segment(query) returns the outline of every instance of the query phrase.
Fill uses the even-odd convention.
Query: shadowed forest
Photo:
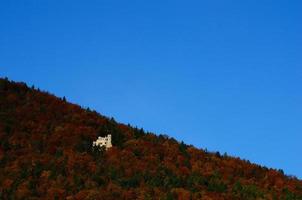
[[[212,199],[217,200],[257,200],[261,199],[276,200],[302,200],[302,182],[296,178],[287,176],[280,170],[271,169],[217,152],[211,152],[184,144],[166,135],[157,135],[132,126],[116,122],[113,118],[108,118],[88,108],[82,108],[78,105],[68,103],[65,98],[59,98],[47,92],[40,91],[34,87],[29,87],[24,83],[18,83],[4,79],[0,79],[0,199],[63,199],[74,200],[89,199],[112,200],[122,199],[129,200],[137,199],[146,200],[156,199],[167,200],[177,199],[182,200]],[[111,133],[113,147],[106,151],[102,148],[93,148],[92,143],[99,136],[105,136]]]

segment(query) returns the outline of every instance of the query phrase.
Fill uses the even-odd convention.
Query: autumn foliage
[[[282,170],[274,170],[232,157],[218,153],[213,153],[187,145],[165,135],[156,135],[134,127],[118,123],[112,118],[108,118],[88,109],[84,109],[77,105],[66,102],[66,98],[58,98],[46,92],[42,92],[23,83],[17,83],[0,78],[0,199],[65,199],[72,200],[91,199],[110,200],[125,199],[129,200],[138,199],[145,200],[158,199],[167,200],[174,199],[185,200],[206,199],[250,200],[254,199],[283,200],[302,199],[302,182],[294,177],[290,177],[283,174]],[[104,136],[112,133],[114,147],[108,150],[92,148],[92,142],[99,136]]]

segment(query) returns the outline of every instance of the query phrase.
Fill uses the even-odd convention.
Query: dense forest
[[[166,135],[157,135],[132,126],[119,123],[112,118],[105,117],[95,111],[67,102],[65,98],[58,98],[47,92],[40,91],[33,86],[29,87],[24,83],[17,83],[6,79],[0,79],[0,199],[58,199],[79,200],[83,199],[112,200],[124,199],[129,200],[139,199],[144,200],[151,200],[155,199],[170,200],[174,199],[185,200],[209,199],[216,200],[226,199],[231,200],[258,200],[262,199],[275,200],[302,200],[302,182],[296,178],[284,175],[283,170],[274,170],[216,152],[211,152],[184,144]],[[111,133],[113,147],[108,149],[92,147],[92,143],[99,136],[105,136]]]

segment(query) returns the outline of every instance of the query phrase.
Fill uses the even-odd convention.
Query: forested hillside
[[[283,174],[282,170],[274,170],[221,154],[217,152],[213,153],[187,145],[165,135],[157,135],[125,124],[117,123],[114,119],[103,116],[94,111],[67,102],[65,98],[58,98],[50,94],[28,86],[24,83],[17,83],[4,79],[0,79],[0,199],[66,199],[73,200],[89,199],[112,200],[125,199],[129,200],[138,199],[147,200],[156,199],[169,200],[174,199],[185,200],[189,199],[238,200],[266,199],[273,200],[290,200],[295,199],[302,200],[302,182],[294,177],[289,177]],[[113,147],[106,151],[102,148],[92,148],[92,143],[99,136],[105,136],[112,133]]]

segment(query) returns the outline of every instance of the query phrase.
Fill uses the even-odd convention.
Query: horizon
[[[152,132],[147,130],[143,127],[139,127],[135,125],[118,121],[112,116],[108,115],[104,115],[91,107],[81,105],[76,102],[72,102],[68,100],[68,97],[64,96],[58,96],[50,91],[46,90],[45,90],[34,85],[29,85],[28,83],[21,81],[15,81],[6,77],[0,77],[0,79],[3,78],[3,79],[13,83],[20,83],[25,84],[28,88],[45,94],[54,96],[59,99],[66,101],[68,103],[80,106],[81,109],[87,109],[92,112],[96,112],[97,114],[110,120],[112,119],[113,120],[118,123],[128,126],[130,125],[132,128],[143,129],[144,132],[154,134],[158,136],[162,134],[160,133]],[[244,158],[239,157],[235,155],[231,155],[227,154],[227,152],[221,152],[213,150],[211,151],[206,148],[207,147],[199,148],[197,147],[192,144],[185,143],[185,144],[205,151],[209,153],[219,153],[220,155],[224,155],[221,153],[223,153],[234,158],[238,158],[242,160],[250,162],[253,164],[259,165],[262,167],[266,167],[269,169],[278,170],[276,171],[282,170],[282,174],[283,172],[285,176],[301,179],[300,178],[294,175],[290,174],[286,174],[283,170],[283,169],[274,168],[256,163]],[[185,141],[179,140],[178,140],[172,136],[164,134],[164,136],[167,136],[168,138],[172,138],[176,140],[180,143]],[[107,138],[109,135],[111,138],[111,134],[109,134],[103,137],[99,135],[97,139],[102,138]]]
[[[300,25],[302,2],[264,1],[245,2],[237,1],[230,3],[221,1],[215,2],[208,1],[202,2],[193,1],[185,4],[180,1],[152,2],[93,1],[88,3],[68,0],[60,3],[51,1],[40,2],[32,1],[21,3],[17,1],[0,2],[1,27],[5,27],[0,33],[0,77],[7,77],[12,81],[24,82],[61,97],[65,96],[69,102],[75,103],[83,107],[89,107],[106,116],[113,117],[119,122],[136,126],[157,134],[166,134],[180,141],[211,151],[217,151],[275,169],[283,169],[285,174],[302,178],[301,142],[302,138],[302,66],[302,29]]]
[[[225,154],[229,156],[250,162],[254,164],[260,165],[262,167],[266,167],[270,169],[279,170],[277,171],[282,170],[282,174],[283,172],[285,176],[297,178],[300,180],[302,178],[294,174],[289,174],[281,168],[277,168],[270,166],[264,165],[260,163],[254,162],[246,158],[241,157],[235,154],[230,154],[227,152],[221,152],[217,150],[213,149],[208,149],[207,147],[203,146],[197,146],[191,143],[188,143],[178,138],[174,138],[174,136],[169,134],[170,133],[159,133],[155,132],[145,129],[145,127],[141,127],[134,124],[130,124],[129,122],[118,121],[114,116],[109,115],[105,115],[96,110],[92,107],[89,107],[89,105],[82,105],[76,102],[71,102],[67,96],[58,96],[57,94],[53,93],[52,92],[39,87],[33,84],[31,85],[23,81],[17,81],[10,79],[7,77],[0,77],[1,78],[7,79],[14,82],[19,83],[25,83],[29,88],[34,87],[35,90],[39,90],[40,92],[47,93],[51,95],[53,95],[58,98],[65,98],[65,100],[69,103],[71,103],[79,106],[83,109],[89,109],[96,112],[101,115],[109,119],[112,118],[117,122],[122,124],[127,125],[127,124],[133,127],[140,129],[142,128],[146,133],[150,133],[158,135],[162,134],[166,135],[170,138],[172,138],[176,139],[179,143],[183,142],[188,145],[191,145],[195,147],[206,151],[210,153],[214,153],[218,152],[222,155]]]

